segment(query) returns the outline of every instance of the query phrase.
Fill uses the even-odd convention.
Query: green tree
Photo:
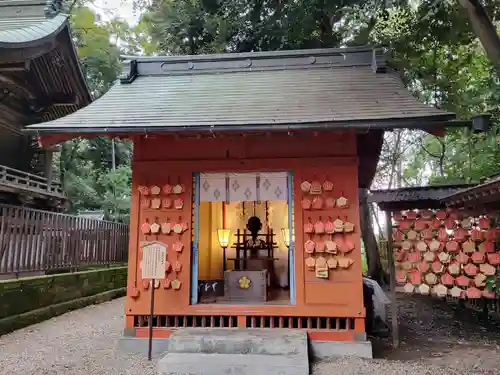
[[[395,8],[380,14],[374,27],[371,37],[373,43],[390,46],[393,53],[392,63],[401,71],[409,88],[424,101],[431,105],[456,113],[459,119],[468,119],[477,114],[488,112],[492,114],[493,128],[487,133],[475,134],[466,129],[451,131],[442,139],[425,133],[413,134],[413,139],[399,156],[401,160],[403,179],[406,185],[425,182],[440,183],[473,182],[500,170],[498,139],[500,114],[498,104],[500,89],[499,77],[489,59],[483,52],[479,41],[467,23],[467,15],[458,3],[444,1],[437,4],[433,1],[421,1],[417,6]],[[389,164],[394,161],[381,157],[381,164]]]
[[[104,136],[88,139],[76,139],[63,143],[60,147],[60,152],[55,163],[59,170],[61,180],[69,199],[71,212],[77,212],[81,210],[104,210],[108,219],[124,221],[128,220],[130,197],[131,173],[130,165],[132,150],[132,142],[125,140],[117,140],[113,142]],[[104,94],[116,81],[121,68],[119,56],[122,51],[117,45],[119,40],[115,37],[113,43],[113,33],[119,25],[119,35],[129,35],[129,27],[126,23],[118,25],[116,21],[109,23],[98,22],[98,17],[87,7],[80,5],[72,9],[71,22],[75,44],[82,68],[90,90],[95,98]]]

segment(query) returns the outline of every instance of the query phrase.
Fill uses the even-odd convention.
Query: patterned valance
[[[233,202],[256,201],[287,200],[287,172],[273,172],[271,173],[202,173],[200,176],[200,201],[210,202],[219,201]]]

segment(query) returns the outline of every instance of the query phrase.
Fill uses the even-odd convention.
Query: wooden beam
[[[398,309],[396,295],[396,285],[395,268],[393,250],[392,227],[392,219],[390,211],[385,211],[386,222],[387,240],[387,254],[389,269],[390,284],[391,306],[390,305],[391,313],[393,347],[398,348],[400,344],[399,337],[399,324]]]

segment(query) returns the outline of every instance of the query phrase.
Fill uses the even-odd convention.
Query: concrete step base
[[[293,375],[309,375],[309,369],[307,333],[296,330],[276,329],[195,329],[181,329],[170,336],[167,355],[158,361],[158,371],[160,375]]]
[[[301,358],[297,358],[275,355],[235,354],[172,353],[169,353],[158,362],[157,370],[160,375],[309,375],[309,366],[308,361]]]

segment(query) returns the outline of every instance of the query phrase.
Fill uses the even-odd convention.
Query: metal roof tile
[[[29,127],[36,130],[75,129],[104,129],[116,131],[120,129],[170,128],[180,130],[184,128],[229,127],[243,128],[254,125],[271,127],[307,124],[349,124],[353,122],[373,123],[374,128],[383,121],[446,120],[453,118],[453,114],[429,107],[414,97],[404,86],[398,74],[390,70],[383,73],[376,73],[371,63],[366,60],[334,59],[323,49],[314,60],[302,51],[293,51],[274,57],[269,54],[246,54],[232,59],[226,55],[211,60],[209,55],[202,57],[185,57],[185,61],[178,57],[166,58],[139,59],[137,66],[138,75],[132,83],[118,83],[106,94],[87,107],[57,120]],[[331,56],[338,54],[338,50],[331,50]],[[314,57],[315,50],[308,52]]]
[[[68,16],[59,12],[64,2],[53,0],[0,0],[0,47],[24,47],[26,43],[36,42],[42,39],[52,36],[66,25]]]

